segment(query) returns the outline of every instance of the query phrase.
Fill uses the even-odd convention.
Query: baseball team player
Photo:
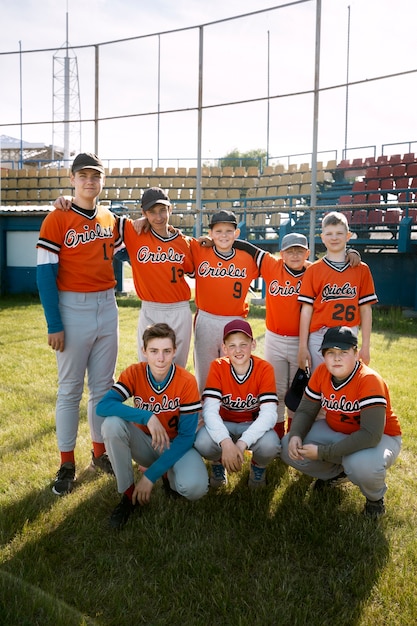
[[[196,437],[195,448],[207,459],[212,462],[210,484],[215,489],[227,483],[227,472],[238,472],[243,464],[245,450],[251,450],[252,456],[248,486],[253,489],[266,485],[266,467],[276,457],[280,450],[280,441],[274,429],[277,418],[277,399],[274,372],[271,364],[252,353],[256,346],[250,324],[239,317],[227,323],[223,330],[223,357],[215,359],[211,364],[202,397],[204,426],[199,429]]]
[[[298,298],[304,273],[308,265],[309,248],[307,239],[304,235],[297,233],[289,233],[283,237],[280,248],[280,258],[275,257],[269,253],[263,255],[260,266],[260,275],[265,281],[266,325],[264,352],[265,359],[273,365],[277,389],[278,401],[278,417],[275,429],[280,438],[284,437],[285,427],[285,415],[286,411],[285,396],[298,370],[299,328],[301,307]],[[250,254],[256,254],[259,249],[252,244],[238,240],[234,246],[247,250]],[[347,254],[347,261],[356,266],[360,261],[360,257],[356,251],[350,250]],[[287,406],[287,431],[289,428],[293,412]]]
[[[169,219],[172,212],[172,206],[168,195],[160,187],[152,187],[144,191],[141,202],[143,214],[147,221],[148,229],[142,227],[143,220],[135,220],[142,225],[135,228],[134,221],[124,216],[120,218],[120,233],[129,256],[135,290],[141,301],[138,326],[138,359],[145,360],[141,348],[143,332],[148,325],[165,321],[176,332],[177,346],[175,360],[182,368],[186,366],[190,346],[192,330],[192,316],[190,305],[191,290],[186,280],[186,274],[192,274],[194,270],[193,260],[191,255],[189,239],[176,229],[169,228]],[[65,210],[68,206],[68,202],[63,196],[54,201],[56,208]]]
[[[209,225],[209,235],[213,243],[212,247],[202,245],[196,240],[190,240],[195,270],[195,301],[197,310],[194,321],[194,361],[195,373],[200,391],[204,389],[210,364],[215,359],[222,356],[223,330],[226,323],[238,317],[247,318],[249,307],[246,299],[251,282],[259,276],[259,266],[265,252],[259,249],[254,258],[245,251],[236,249],[233,245],[239,234],[236,215],[232,211],[222,210],[214,214]]]
[[[305,270],[298,301],[302,304],[300,320],[299,352],[298,361],[300,368],[305,368],[307,362],[311,372],[323,361],[320,348],[323,337],[328,328],[340,325],[349,326],[356,335],[360,324],[362,341],[360,357],[365,364],[370,364],[370,341],[372,325],[372,305],[378,301],[371,273],[368,266],[363,262],[352,268],[346,260],[346,245],[351,236],[346,216],[338,212],[332,212],[323,217],[321,239],[326,248],[326,255]]]
[[[88,375],[88,420],[92,441],[92,465],[112,474],[112,468],[106,453],[101,433],[102,419],[96,414],[96,404],[112,384],[118,349],[118,312],[115,297],[115,280],[112,262],[114,247],[120,243],[118,218],[107,209],[98,205],[97,201],[104,184],[104,166],[96,155],[82,152],[73,161],[71,179],[74,190],[74,197],[69,211],[51,211],[43,221],[37,246],[37,284],[46,319],[48,332],[48,344],[56,353],[58,369],[58,390],[56,408],[56,430],[61,462],[52,490],[57,495],[63,495],[72,491],[76,478],[75,449],[79,420],[79,408],[84,386],[85,371]]]
[[[385,513],[384,495],[387,489],[386,480],[387,469],[396,461],[401,448],[401,428],[397,417],[392,409],[388,387],[380,375],[359,360],[356,334],[348,326],[338,326],[326,330],[321,346],[324,362],[317,367],[311,376],[300,404],[294,415],[290,431],[282,441],[281,459],[288,464],[306,474],[317,478],[315,489],[323,489],[340,483],[343,477],[359,487],[366,500],[363,513],[370,518],[378,518]],[[320,409],[325,411],[325,419],[315,420]]]
[[[206,467],[201,457],[193,447],[201,403],[197,384],[193,375],[174,363],[176,344],[175,333],[167,324],[158,323],[146,328],[143,337],[143,351],[146,361],[133,364],[122,372],[118,380],[99,403],[97,411],[105,418],[101,429],[117,480],[118,491],[124,495],[110,517],[110,526],[115,529],[121,529],[137,506],[148,504],[155,481],[167,474],[167,479],[172,490],[190,500],[195,500],[203,496],[208,490],[208,479]],[[135,486],[132,459],[147,469]],[[133,398],[134,407],[123,404],[128,398]]]

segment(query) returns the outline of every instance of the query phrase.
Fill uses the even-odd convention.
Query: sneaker
[[[91,467],[102,470],[103,472],[114,476],[114,472],[109,458],[107,454],[108,453],[104,453],[96,458],[94,455],[94,451],[92,451],[92,456]]]
[[[316,479],[314,484],[313,489],[317,491],[321,491],[328,488],[332,488],[337,487],[342,484],[348,482],[349,479],[343,470],[339,475],[330,479],[326,480],[320,479]]]
[[[367,498],[363,512],[364,516],[373,519],[377,519],[383,516],[386,511],[384,501],[384,497],[376,501],[371,501]]]
[[[123,494],[122,498],[118,505],[114,509],[109,519],[109,524],[112,529],[116,530],[120,530],[124,527],[130,516],[139,507],[133,504],[126,494]]]
[[[248,482],[248,488],[255,489],[261,487],[266,487],[266,468],[258,466],[251,462],[250,468],[250,472]]]
[[[75,471],[75,464],[71,462],[66,462],[61,465],[56,475],[54,483],[52,487],[52,492],[56,495],[60,496],[65,495],[69,493],[73,490],[74,484],[76,480]]]
[[[223,486],[227,485],[227,474],[225,469],[223,465],[219,463],[211,463],[211,469],[210,486],[215,489],[217,489]]]

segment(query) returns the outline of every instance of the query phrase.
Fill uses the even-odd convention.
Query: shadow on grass
[[[150,624],[157,626],[208,625],[284,625],[288,624],[352,625],[358,622],[361,611],[388,558],[388,547],[381,524],[370,523],[359,514],[355,502],[351,502],[348,490],[333,490],[327,497],[311,492],[311,479],[293,474],[278,460],[268,468],[269,483],[265,489],[250,491],[247,487],[248,467],[244,469],[232,486],[213,492],[197,502],[166,498],[159,482],[155,487],[151,503],[141,514],[132,516],[122,532],[111,532],[108,527],[108,516],[119,499],[113,480],[105,476],[101,481],[84,483],[76,500],[76,493],[61,499],[34,494],[4,513],[7,518],[15,517],[15,526],[30,536],[3,565],[10,575],[22,579],[22,593],[29,582],[46,594],[74,608],[80,614],[97,620],[102,625]],[[37,528],[35,512],[53,517],[54,523]],[[26,622],[11,620],[10,626]],[[27,516],[27,508],[32,509],[34,514]],[[61,515],[53,515],[56,506]],[[55,623],[44,619],[44,625]]]

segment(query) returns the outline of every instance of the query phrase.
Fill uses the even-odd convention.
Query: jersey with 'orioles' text
[[[313,313],[310,325],[310,333],[314,332],[323,327],[332,327],[340,325],[351,327],[360,325],[360,306],[377,303],[378,299],[376,295],[372,276],[369,267],[363,262],[353,268],[347,263],[341,268],[336,267],[324,257],[308,267],[304,274],[298,299],[300,303],[306,303],[313,306]]]
[[[229,357],[222,357],[214,360],[211,364],[204,391],[202,396],[203,400],[210,397],[220,401],[220,416],[224,421],[239,422],[253,421],[258,415],[260,407],[263,403],[270,402],[278,403],[273,366],[259,357],[252,355],[248,371],[243,378],[238,377],[230,362]]]
[[[58,271],[56,281],[59,291],[84,292],[94,292],[103,291],[113,288],[116,283],[112,261],[115,246],[121,243],[119,236],[119,219],[105,207],[97,206],[94,211],[85,212],[73,204],[69,211],[54,210],[46,216],[41,226],[37,247],[57,255],[59,259]]]
[[[170,439],[174,439],[178,434],[179,417],[197,413],[202,409],[197,383],[193,375],[183,368],[177,365],[173,365],[170,376],[163,386],[153,382],[149,374],[149,367],[145,361],[131,365],[124,370],[112,388],[122,396],[124,401],[133,396],[134,406],[139,409],[150,411],[155,415],[164,427]],[[141,424],[134,424],[149,435],[150,433],[148,427]]]
[[[259,266],[261,254],[256,262],[247,252],[233,248],[230,255],[226,256],[217,251],[214,246],[210,248],[201,246],[197,240],[191,240],[191,247],[195,270],[195,300],[197,309],[202,310],[213,315],[247,317],[249,307],[246,298],[251,282],[259,276]]]
[[[401,436],[401,428],[397,417],[392,410],[388,386],[379,374],[358,360],[351,375],[339,384],[334,383],[325,363],[320,364],[313,373],[305,390],[306,395],[311,401],[320,402],[322,408],[325,412],[327,424],[335,431],[350,434],[360,429],[360,416],[361,410],[373,407],[381,406],[385,408],[385,421],[384,434],[392,436]]]
[[[151,229],[138,235],[135,230],[131,221],[122,217],[121,222],[121,231],[124,242],[129,255],[135,289],[139,298],[144,301],[159,303],[169,303],[187,301],[191,298],[190,288],[185,279],[185,275],[193,273],[194,267],[190,249],[189,239],[177,232],[166,238],[161,237]]]

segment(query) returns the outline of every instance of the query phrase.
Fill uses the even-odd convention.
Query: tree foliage
[[[230,166],[234,167],[243,166],[245,167],[254,166],[262,170],[266,163],[266,151],[262,149],[256,149],[245,152],[241,152],[236,148],[221,158],[220,163],[219,162],[220,167]]]

